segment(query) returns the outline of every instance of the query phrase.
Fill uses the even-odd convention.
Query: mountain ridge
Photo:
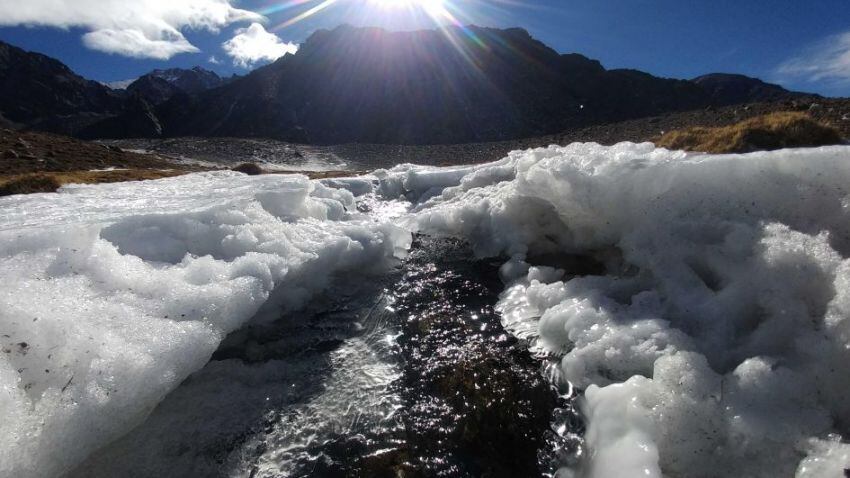
[[[504,140],[544,135],[591,125],[681,111],[755,101],[777,101],[818,96],[792,92],[744,75],[710,74],[692,80],[666,79],[633,69],[605,69],[600,62],[577,53],[558,53],[520,28],[500,29],[473,26],[409,32],[391,32],[380,28],[343,26],[330,30],[316,30],[296,52],[231,81],[219,78],[201,88],[178,88],[163,79],[171,70],[154,71],[136,81],[134,99],[124,99],[119,108],[101,112],[102,118],[72,132],[84,138],[206,136],[263,137],[321,144],[347,143],[438,144]],[[9,118],[2,106],[0,113]]]

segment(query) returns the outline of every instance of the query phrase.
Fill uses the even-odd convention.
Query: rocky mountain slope
[[[26,51],[0,41],[0,117],[5,118],[7,124],[24,126],[58,132],[72,132],[86,124],[108,115],[121,113],[123,104],[122,95],[97,82],[88,80],[76,74],[60,62],[47,56]]]
[[[746,102],[789,100],[807,96],[739,75],[709,75],[690,81],[659,78],[637,70],[606,70],[599,62],[577,54],[559,54],[520,29],[496,29],[475,27],[409,32],[389,32],[381,29],[341,26],[333,30],[318,30],[301,47],[298,52],[229,82],[201,69],[156,71],[137,80],[114,105],[80,106],[98,112],[100,120],[72,128],[72,133],[85,138],[169,137],[190,136],[213,137],[261,137],[316,144],[364,143],[407,144],[438,144],[513,140],[636,118]],[[24,124],[54,132],[60,124],[24,120]],[[0,105],[0,113],[15,122],[6,112],[15,112],[16,104]]]
[[[707,92],[712,103],[716,105],[728,105],[752,102],[766,102],[786,100],[790,97],[797,96],[779,85],[767,83],[759,79],[737,74],[714,73],[698,77],[691,80]]]
[[[494,141],[536,136],[603,123],[729,103],[722,98],[716,99],[698,84],[688,81],[664,79],[634,70],[606,70],[600,63],[577,54],[561,55],[519,29],[502,30],[472,27],[468,30],[401,32],[343,26],[331,31],[318,31],[295,53],[226,86],[204,93],[190,102],[181,97],[158,106],[155,113],[162,127],[163,136],[215,136],[262,137],[321,144],[357,142],[375,143],[428,144]],[[92,137],[104,136],[103,131],[94,129],[87,133]],[[132,120],[129,116],[117,119],[124,124]]]
[[[128,85],[126,92],[131,95],[138,96],[154,105],[162,103],[181,93],[190,94],[198,94],[210,89],[220,86],[226,81],[214,72],[198,67],[190,69],[184,69],[176,68],[164,70],[157,69],[137,79]]]

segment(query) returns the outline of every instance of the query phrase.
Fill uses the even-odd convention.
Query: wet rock
[[[499,261],[474,260],[470,249],[462,242],[421,237],[416,240],[398,279],[388,289],[400,335],[396,338],[401,376],[391,387],[402,400],[402,408],[395,414],[398,426],[376,431],[362,431],[357,435],[341,435],[310,450],[313,457],[309,475],[328,477],[533,477],[553,474],[562,460],[563,439],[552,429],[552,421],[566,404],[540,372],[541,363],[530,356],[524,345],[505,332],[493,307],[503,286],[498,277]]]
[[[558,402],[557,396],[539,372],[539,365],[518,342],[504,331],[493,308],[502,285],[498,278],[498,263],[471,261],[472,253],[459,242],[426,239],[417,245],[410,259],[409,270],[397,289],[397,310],[404,323],[404,333],[399,340],[407,367],[399,386],[409,405],[402,414],[410,460],[418,472],[428,476],[540,476],[549,464],[550,451],[546,450],[549,425]]]
[[[239,172],[243,173],[247,175],[260,175],[264,173],[264,170],[260,166],[255,163],[243,163],[232,168],[233,171]]]

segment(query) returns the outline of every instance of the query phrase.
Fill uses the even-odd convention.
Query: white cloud
[[[783,79],[799,79],[811,82],[823,82],[850,83],[850,32],[840,34],[831,36],[816,44],[809,47],[801,54],[786,61],[777,68],[777,72]]]
[[[299,46],[294,43],[285,43],[274,34],[269,32],[259,23],[254,23],[246,28],[238,29],[233,38],[223,43],[222,47],[228,55],[232,58],[235,65],[247,68],[261,61],[273,61],[289,53],[295,53]]]
[[[209,57],[208,61],[210,64],[219,65],[222,63],[215,55],[213,55]]]
[[[162,60],[166,60],[179,53],[194,53],[200,50],[191,44],[182,36],[163,39],[149,39],[141,30],[128,30],[103,29],[83,34],[83,41],[86,46],[95,50],[131,57],[142,58],[152,58]]]
[[[83,36],[84,44],[91,49],[133,57],[167,59],[179,53],[199,51],[180,31],[185,28],[217,32],[220,28],[239,21],[264,21],[262,15],[233,7],[230,0],[30,0],[21,1],[0,0],[0,26],[28,25],[64,28],[79,27],[90,31]]]

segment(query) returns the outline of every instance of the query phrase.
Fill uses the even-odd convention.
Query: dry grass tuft
[[[48,192],[54,192],[62,185],[57,179],[51,175],[42,173],[35,173],[18,176],[5,182],[0,183],[0,196],[5,196],[17,194],[24,194]]]
[[[90,184],[157,179],[175,176],[188,173],[185,171],[165,170],[130,169],[129,170],[95,171],[44,172],[4,176],[0,174],[0,196],[46,192],[54,192],[64,184]]]
[[[254,163],[242,163],[232,168],[233,171],[239,172],[243,173],[247,175],[259,175],[264,174],[264,170],[258,165]]]
[[[730,126],[712,128],[696,127],[668,132],[655,142],[660,147],[717,154],[734,153],[743,153],[764,150],[774,150],[795,147],[807,147],[840,144],[844,141],[837,129],[816,121],[806,114],[799,112],[777,112],[749,119]]]

